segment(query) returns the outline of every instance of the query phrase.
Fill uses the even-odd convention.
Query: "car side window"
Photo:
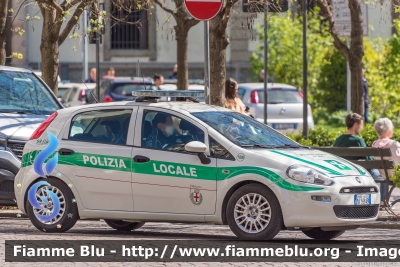
[[[90,111],[78,114],[71,120],[71,125],[68,140],[88,142],[110,144],[125,145],[126,143],[129,126],[132,110],[130,109],[125,109],[123,110],[102,110]]]
[[[151,110],[145,110],[144,113],[142,123],[142,139],[141,146],[147,148],[157,149],[171,151],[185,152],[184,146],[191,141],[199,141],[204,143],[205,136],[203,131],[193,124],[184,119],[168,113]]]
[[[211,137],[209,137],[210,143],[210,149],[211,157],[213,157],[223,159],[232,160],[234,161],[235,159],[229,151],[213,138]]]

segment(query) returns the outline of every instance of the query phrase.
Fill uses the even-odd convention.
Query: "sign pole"
[[[350,114],[351,112],[351,77],[349,65],[349,62],[346,61],[347,71],[346,70],[347,76],[347,86],[346,95],[347,95],[346,99],[347,113]],[[351,38],[347,37],[347,45],[350,49],[350,39]]]
[[[100,61],[99,57],[100,51],[100,33],[98,32],[96,32],[96,96],[99,102],[100,100]]]
[[[210,89],[210,58],[209,39],[209,21],[207,20],[205,21],[204,22],[204,79],[206,98],[206,104],[211,104]]]
[[[308,70],[307,72],[308,67],[308,63],[307,38],[307,1],[309,0],[303,0],[302,2],[303,20],[303,135],[305,139],[308,139]]]
[[[83,37],[83,71],[82,76],[83,74],[83,79],[81,80],[85,80],[89,78],[88,67],[88,38],[86,32],[87,26],[87,11],[85,7],[83,15],[83,25],[82,29]]]
[[[268,125],[267,124],[267,113],[268,94],[267,90],[268,76],[268,7],[268,1],[265,1],[264,6],[264,124]]]

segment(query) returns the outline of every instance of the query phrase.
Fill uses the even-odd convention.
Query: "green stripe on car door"
[[[221,181],[233,178],[245,174],[258,175],[264,177],[283,189],[291,191],[315,191],[322,190],[324,187],[308,186],[302,186],[291,183],[272,171],[266,168],[250,166],[224,167],[220,167],[217,174],[218,168],[201,165],[182,164],[178,163],[152,160],[145,163],[135,163],[128,157],[110,156],[94,154],[80,153],[76,153],[65,156],[59,155],[59,164],[74,166],[120,171],[144,174],[181,178],[200,179],[200,180]],[[22,167],[26,167],[32,165],[36,156],[41,151],[34,151],[23,155],[22,161]]]

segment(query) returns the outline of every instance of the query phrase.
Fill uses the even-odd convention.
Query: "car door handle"
[[[70,149],[64,148],[60,148],[62,149],[59,149],[58,153],[61,155],[70,155],[74,154],[74,151]]]
[[[137,155],[133,158],[134,162],[141,163],[149,162],[150,160],[149,158],[144,156],[138,155]]]

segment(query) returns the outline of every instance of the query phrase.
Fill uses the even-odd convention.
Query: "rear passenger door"
[[[64,133],[63,138],[59,145],[59,163],[65,167],[65,172],[70,173],[73,180],[73,184],[79,192],[80,198],[84,207],[91,210],[124,211],[133,211],[131,183],[131,157],[132,147],[127,145],[132,145],[133,135],[133,131],[129,131],[130,126],[134,126],[136,115],[136,107],[131,108],[119,107],[111,109],[81,111],[73,115],[68,131]]]

